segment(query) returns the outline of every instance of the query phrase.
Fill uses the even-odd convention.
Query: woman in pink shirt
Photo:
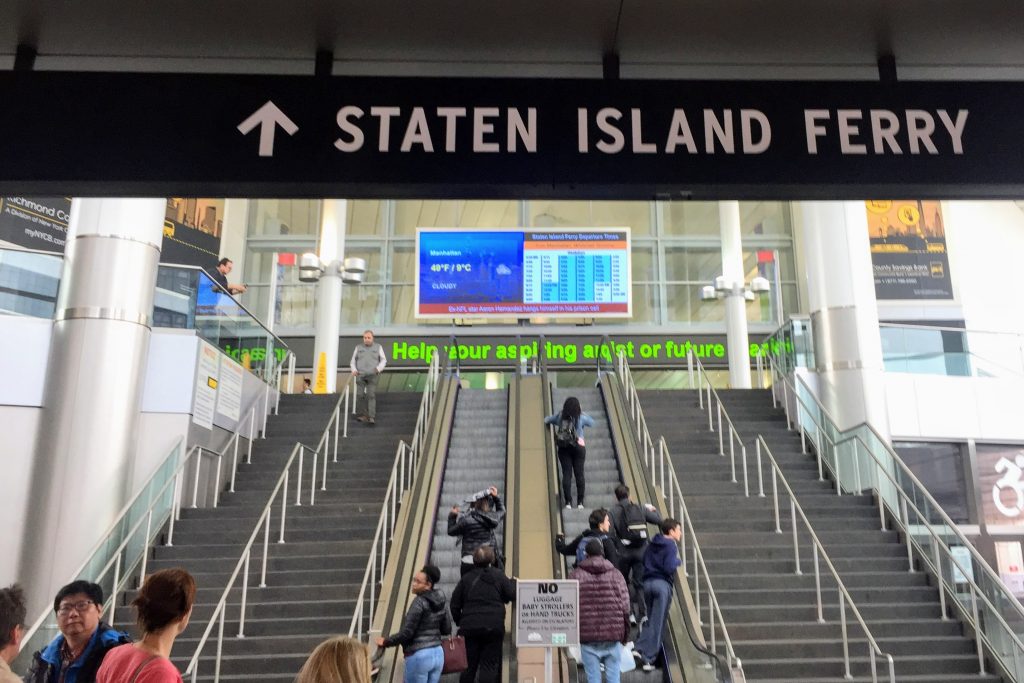
[[[143,638],[134,644],[117,647],[107,653],[97,674],[97,683],[182,683],[181,674],[169,659],[174,640],[187,626],[195,599],[196,587],[194,578],[184,569],[166,569],[148,576],[133,603],[137,611],[137,622]]]

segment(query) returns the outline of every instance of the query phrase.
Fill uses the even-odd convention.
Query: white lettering
[[[817,125],[818,119],[829,120],[830,116],[828,110],[804,110],[807,149],[809,154],[818,155],[817,138],[826,134],[826,127]]]
[[[609,155],[623,151],[625,141],[623,133],[611,123],[612,118],[617,121],[621,118],[622,114],[618,109],[612,108],[603,108],[597,113],[596,122],[599,129],[610,137],[611,141],[603,140],[599,140],[596,144],[597,149]]]
[[[684,109],[674,109],[670,129],[665,148],[666,153],[675,153],[676,149],[679,145],[683,145],[690,154],[697,154],[697,149]]]
[[[588,109],[584,108],[578,108],[577,113],[578,139],[578,151],[581,153],[589,153]]]
[[[840,138],[840,147],[842,154],[867,154],[866,145],[853,143],[851,139],[860,135],[859,126],[853,122],[862,120],[863,115],[861,110],[847,109],[839,109],[837,112],[837,121]]]
[[[759,154],[764,152],[769,148],[771,141],[771,127],[768,119],[762,111],[743,108],[740,112],[741,122],[741,134],[744,154]],[[760,140],[755,143],[753,139],[752,122],[757,122],[761,135]]]
[[[870,114],[873,142],[873,150],[875,154],[885,154],[884,145],[887,145],[892,153],[899,155],[903,153],[896,139],[896,135],[900,129],[900,121],[896,114],[888,110],[871,110]]]
[[[456,151],[456,125],[457,119],[466,116],[466,108],[462,107],[438,107],[437,111],[437,115],[446,120],[445,151],[451,153]]]
[[[413,144],[420,144],[425,152],[433,152],[434,149],[424,111],[422,107],[414,107],[408,123],[401,147],[401,152],[409,152]]]
[[[507,139],[509,152],[517,152],[517,136],[522,141],[526,151],[532,153],[537,152],[536,108],[531,107],[527,109],[527,121],[525,124],[517,108],[508,108],[508,134]]]
[[[362,148],[365,141],[363,132],[360,127],[349,120],[351,118],[359,119],[364,115],[364,111],[360,108],[356,106],[346,106],[339,109],[337,116],[337,123],[342,132],[348,134],[351,139],[347,141],[339,137],[334,143],[336,148],[343,152],[355,152]]]
[[[735,154],[735,148],[733,134],[732,109],[723,110],[723,120],[719,121],[712,109],[703,109],[704,123],[705,149],[708,154],[715,154],[715,139],[717,139],[726,154]]]
[[[640,109],[632,108],[631,113],[632,153],[644,153],[642,154],[656,153],[658,147],[653,143],[645,143],[642,138],[642,117]]]
[[[957,117],[955,122],[951,120],[945,109],[939,109],[937,112],[938,116],[950,134],[954,154],[963,155],[963,143],[962,138],[969,111],[965,109],[958,110]]]
[[[494,124],[487,121],[499,115],[499,108],[487,107],[482,107],[473,109],[473,152],[480,152],[491,153],[500,151],[499,143],[493,142],[485,142],[484,136],[494,133]]]
[[[396,107],[371,107],[370,114],[380,120],[379,141],[378,148],[380,152],[388,152],[390,139],[390,118],[400,115],[400,108]]]
[[[906,110],[906,116],[909,140],[910,154],[920,154],[920,144],[931,154],[938,154],[938,150],[931,139],[935,129],[935,122],[931,114],[923,110]]]

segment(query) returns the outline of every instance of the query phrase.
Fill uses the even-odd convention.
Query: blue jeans
[[[644,598],[648,620],[635,644],[635,649],[641,656],[644,663],[653,663],[659,655],[662,645],[662,638],[668,610],[672,597],[672,588],[671,584],[659,578],[652,578],[643,580]]]
[[[607,683],[620,683],[620,663],[619,644],[615,642],[594,642],[581,644],[581,655],[587,678],[587,683],[602,683],[600,664],[604,664],[605,669],[604,673]]]
[[[436,646],[419,650],[410,655],[406,656],[403,680],[404,683],[439,683],[444,661],[443,650],[441,646]]]

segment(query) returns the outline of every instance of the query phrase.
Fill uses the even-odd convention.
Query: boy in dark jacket
[[[619,683],[620,677],[619,644],[627,639],[629,630],[629,597],[624,578],[614,565],[603,557],[603,545],[596,539],[590,539],[585,546],[586,558],[571,572],[570,577],[579,581],[580,638],[583,663],[588,683],[602,683],[601,668],[603,663],[607,683]]]
[[[481,546],[474,551],[473,560],[474,569],[463,576],[454,590],[451,602],[451,614],[459,629],[459,634],[465,637],[468,668],[460,675],[460,683],[473,683],[479,673],[479,683],[495,683],[500,679],[502,647],[505,631],[505,605],[513,600],[516,594],[515,583],[501,571],[492,566],[495,558],[494,550],[489,546]]]
[[[650,524],[661,524],[662,518],[653,505],[648,504],[641,505],[630,500],[630,489],[621,483],[614,491],[617,501],[609,510],[609,516],[611,520],[611,530],[617,542],[618,559],[617,566],[626,580],[630,593],[631,602],[637,605],[637,617],[630,615],[631,623],[636,623],[637,618],[643,616],[644,603],[642,589],[643,571],[643,555],[648,543],[646,526],[638,528],[637,520]]]
[[[505,509],[496,487],[492,486],[475,494],[465,503],[470,509],[463,515],[458,505],[452,507],[448,516],[447,535],[460,537],[462,560],[459,573],[464,576],[473,569],[472,557],[477,548],[488,545],[495,549],[495,558],[494,565],[500,569],[504,566],[500,555],[497,551],[498,546],[495,532],[504,517]]]
[[[571,542],[566,545],[564,535],[560,534],[555,539],[556,550],[563,555],[575,556],[577,565],[582,561],[587,541],[591,539],[596,539],[602,542],[604,558],[616,564],[618,560],[618,556],[614,541],[609,535],[611,523],[608,511],[602,508],[598,508],[591,512],[588,521],[589,529],[584,531]]]
[[[644,571],[643,588],[648,620],[635,645],[635,652],[642,664],[644,671],[652,671],[662,645],[662,637],[669,607],[671,603],[673,586],[677,570],[681,563],[677,545],[682,535],[680,522],[672,518],[666,518],[660,525],[661,532],[650,541],[644,555],[643,567]]]

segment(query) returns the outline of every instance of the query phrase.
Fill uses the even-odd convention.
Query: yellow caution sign
[[[317,363],[315,384],[313,391],[317,394],[324,394],[328,393],[327,386],[327,359],[326,352],[321,352]]]

